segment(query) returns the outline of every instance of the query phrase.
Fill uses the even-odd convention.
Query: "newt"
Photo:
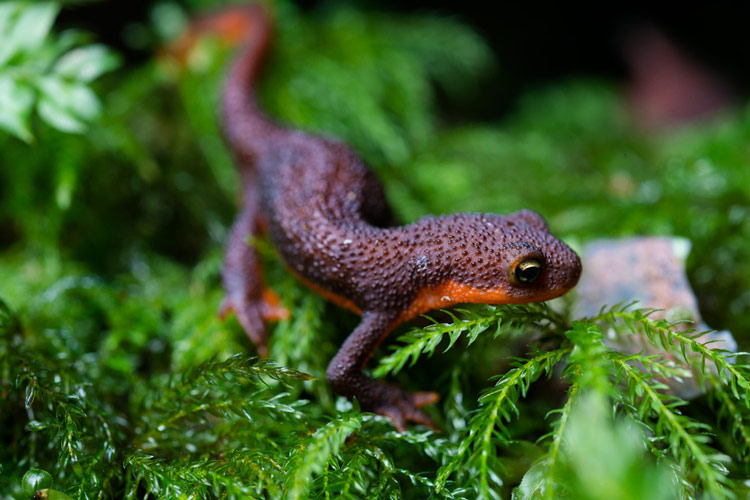
[[[284,127],[266,116],[256,101],[253,87],[271,40],[271,21],[266,9],[257,5],[228,10],[202,20],[198,30],[213,30],[233,41],[244,39],[243,45],[226,78],[222,100],[223,125],[227,141],[237,163],[243,186],[242,207],[231,229],[222,275],[226,296],[222,314],[232,312],[262,354],[266,354],[267,335],[264,321],[283,313],[263,287],[260,259],[247,238],[267,234],[287,268],[307,285],[338,305],[360,315],[362,319],[327,367],[327,381],[338,394],[358,401],[362,410],[388,416],[398,430],[405,430],[407,422],[433,425],[421,408],[438,400],[435,392],[410,393],[396,386],[371,379],[362,372],[375,350],[395,327],[427,311],[463,303],[512,304],[545,301],[562,295],[577,284],[582,266],[576,253],[550,233],[543,217],[529,209],[506,215],[470,213],[426,217],[405,226],[396,225],[381,183],[352,149],[338,140]]]

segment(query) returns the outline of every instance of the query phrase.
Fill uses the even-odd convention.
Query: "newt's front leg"
[[[280,301],[273,291],[264,286],[259,256],[249,240],[250,238],[259,236],[263,230],[259,204],[259,194],[253,178],[248,174],[245,179],[245,189],[241,211],[232,227],[226,253],[222,276],[224,288],[227,294],[219,315],[223,317],[230,312],[234,313],[238,321],[254,343],[261,357],[267,355],[267,338],[265,322],[286,319],[289,314],[281,305]]]
[[[437,402],[438,396],[435,392],[424,392],[410,393],[395,386],[373,380],[361,372],[376,348],[397,324],[397,314],[382,312],[364,312],[360,323],[347,339],[329,365],[327,372],[327,379],[335,391],[351,399],[356,398],[362,410],[369,411],[389,417],[398,431],[406,431],[406,422],[409,421],[435,427],[430,418],[418,408]]]

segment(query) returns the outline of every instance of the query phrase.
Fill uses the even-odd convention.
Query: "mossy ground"
[[[747,365],[724,363],[725,355],[702,347],[667,324],[649,320],[633,309],[583,320],[543,306],[475,308],[405,337],[398,352],[383,350],[382,376],[391,371],[406,388],[440,391],[442,401],[430,410],[442,430],[437,434],[418,427],[398,435],[384,418],[363,414],[332,393],[323,380],[326,364],[358,319],[313,295],[285,272],[267,243],[259,242],[267,263],[267,279],[293,314],[274,328],[270,362],[253,360],[254,348],[234,321],[219,321],[221,252],[238,198],[236,175],[216,122],[220,79],[228,56],[207,40],[191,60],[190,71],[179,73],[161,56],[108,73],[91,85],[103,102],[101,116],[82,134],[65,133],[35,119],[33,145],[0,133],[0,469],[0,498],[23,498],[21,476],[32,467],[50,471],[54,488],[79,498],[247,498],[509,498],[514,487],[518,498],[746,498],[750,444]],[[260,94],[269,113],[292,125],[341,138],[354,146],[382,178],[393,206],[405,222],[426,214],[465,211],[507,212],[527,207],[543,213],[556,235],[577,247],[597,237],[648,234],[683,236],[694,243],[687,270],[708,325],[732,331],[743,351],[750,339],[750,108],[741,103],[714,120],[659,133],[643,133],[629,121],[617,83],[580,79],[561,82],[523,96],[514,112],[495,123],[470,124],[470,117],[443,116],[434,96],[460,101],[494,65],[487,47],[470,29],[443,18],[390,16],[336,6],[306,14],[285,3],[276,6],[278,33]],[[665,394],[659,377],[685,377],[684,368],[657,358],[617,353],[601,343],[608,327],[619,335],[641,335],[669,352],[696,351],[685,364],[708,362],[701,382],[710,394],[688,403]],[[169,3],[159,5],[154,18],[179,20],[181,12]],[[139,26],[158,40],[155,24]]]

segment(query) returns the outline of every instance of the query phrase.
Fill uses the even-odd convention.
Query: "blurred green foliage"
[[[0,4],[0,38],[3,42],[0,52],[0,128],[28,142],[33,139],[30,124],[31,113],[35,106],[41,119],[58,130],[75,133],[84,132],[86,124],[99,116],[101,109],[100,103],[88,84],[117,65],[117,59],[109,49],[102,45],[79,45],[87,39],[83,34],[72,31],[64,32],[53,38],[48,35],[60,6],[51,2],[32,3],[12,1]]]
[[[327,304],[287,274],[266,242],[260,242],[270,282],[293,315],[274,328],[270,362],[255,360],[250,343],[234,321],[219,322],[221,253],[237,198],[236,175],[216,121],[220,82],[229,55],[211,40],[203,40],[182,72],[158,50],[191,15],[170,2],[155,5],[150,19],[132,30],[153,43],[153,59],[114,71],[112,53],[83,35],[49,31],[58,8],[53,4],[10,3],[0,6],[0,31],[11,43],[0,46],[0,126],[9,133],[0,138],[0,498],[27,498],[22,478],[31,468],[49,471],[52,490],[78,498],[331,498],[701,498],[745,498],[750,458],[749,368],[636,310],[612,309],[584,322],[542,305],[468,309],[403,334],[399,347],[381,358],[378,374],[392,373],[405,388],[440,391],[442,404],[430,410],[443,432],[416,428],[399,435],[384,418],[366,414],[331,393],[324,380],[325,366],[357,319]],[[274,6],[278,31],[261,88],[262,102],[272,115],[297,127],[339,137],[354,146],[382,178],[393,206],[405,222],[429,213],[534,209],[545,215],[556,234],[576,246],[599,236],[666,234],[688,237],[694,244],[688,271],[709,325],[730,330],[747,347],[750,313],[750,109],[740,106],[715,121],[647,135],[631,124],[613,84],[597,81],[562,82],[524,97],[513,114],[498,124],[453,126],[435,105],[435,85],[450,99],[463,99],[494,62],[478,35],[454,21],[428,16],[404,17],[334,5],[305,15],[285,1]],[[602,332],[639,337],[676,357],[676,362],[653,356],[621,354],[604,345]],[[689,403],[668,394],[662,380],[686,377],[686,366],[695,366],[708,395]],[[38,82],[51,79],[73,94],[59,94]]]

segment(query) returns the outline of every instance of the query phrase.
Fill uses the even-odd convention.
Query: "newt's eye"
[[[542,267],[542,262],[535,258],[527,258],[519,263],[514,270],[514,276],[519,283],[527,284],[531,284],[538,278],[541,273]]]

